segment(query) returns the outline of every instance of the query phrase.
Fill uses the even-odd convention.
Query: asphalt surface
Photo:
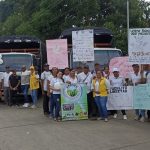
[[[42,112],[42,107],[41,103],[37,109],[24,109],[20,107],[9,107],[0,103],[0,150],[142,150],[140,149],[146,150],[150,150],[150,123],[148,122],[143,123],[136,121],[134,121],[134,117],[133,112],[128,112],[129,120],[123,120],[121,115],[116,119],[109,118],[109,122],[105,123],[104,121],[96,121],[98,120],[93,121],[89,120],[81,121],[76,121],[56,122],[47,117],[44,116]]]

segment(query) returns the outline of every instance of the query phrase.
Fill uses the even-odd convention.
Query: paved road
[[[39,108],[32,110],[34,109],[10,108],[0,104],[0,150],[142,150],[140,149],[146,150],[150,150],[150,123],[141,123],[133,120],[133,115],[130,114],[130,118],[126,121],[121,119],[122,118],[115,120],[110,118],[110,122],[106,123],[102,121],[91,121],[89,120],[83,121],[56,122],[48,118],[43,116],[42,111],[41,104]]]

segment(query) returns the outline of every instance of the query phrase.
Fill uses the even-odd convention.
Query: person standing
[[[28,95],[29,85],[30,71],[27,70],[25,65],[22,66],[21,79],[21,89],[24,96],[24,103],[23,107],[27,108],[28,106],[29,108],[29,102]]]
[[[66,81],[63,81],[69,84],[77,84],[78,82],[77,78],[75,74],[75,70],[73,69],[72,68],[69,75],[66,79]]]
[[[119,76],[119,69],[117,68],[113,68],[113,75],[115,76],[111,77],[110,78],[109,82],[110,80],[110,86],[113,87],[120,87],[125,85],[125,79],[124,78]],[[121,110],[121,111],[123,115],[123,119],[126,120],[127,120],[127,118],[125,110]],[[113,110],[112,112],[113,114],[113,116],[116,120],[117,116],[117,110]]]
[[[36,72],[34,66],[31,66],[30,69],[31,72],[30,77],[30,88],[31,94],[33,105],[32,104],[31,108],[36,108],[37,102],[37,94],[39,87],[39,76]]]
[[[63,79],[65,83],[68,76],[69,78],[70,70],[70,69],[68,67],[64,69],[64,72]]]
[[[108,80],[102,76],[102,75],[101,71],[97,71],[96,76],[97,77],[93,79],[92,84],[93,97],[94,97],[96,104],[98,108],[99,114],[99,118],[98,116],[97,120],[101,120],[101,119],[105,121],[106,123],[108,120],[107,107],[106,107],[108,96],[110,85]]]
[[[4,90],[4,99],[6,104],[10,105],[9,101],[10,99],[10,93],[9,82],[9,78],[12,73],[11,71],[10,73],[10,67],[8,66],[4,67],[6,68],[6,72],[4,72],[2,80],[2,86]]]
[[[56,78],[52,78],[50,85],[50,89],[52,90],[53,96],[53,100],[55,109],[54,118],[55,121],[60,121],[60,115],[59,114],[61,106],[61,95],[60,97],[61,93],[61,86],[63,83],[62,76],[63,76],[62,72],[58,72],[57,77]]]
[[[43,109],[44,115],[49,115],[50,112],[49,107],[49,102],[48,91],[48,87],[47,83],[49,78],[53,76],[52,75],[50,71],[49,70],[49,65],[46,63],[44,66],[44,71],[41,75],[41,84],[43,99]]]
[[[135,86],[141,83],[141,79],[142,80],[144,76],[141,74],[140,69],[138,64],[134,64],[132,65],[133,71],[133,73],[129,74],[129,84]],[[137,109],[135,111],[136,115],[135,120],[139,120],[140,122],[144,122],[145,120],[145,110],[141,110]]]
[[[89,70],[89,66],[85,65],[83,69],[83,72],[77,75],[78,83],[84,83],[86,85],[87,89],[87,95],[88,109],[88,117],[92,117],[93,113],[94,110],[92,109],[96,109],[94,107],[95,105],[93,99],[91,88],[91,84],[92,82],[93,76]]]
[[[9,104],[11,106],[16,104],[17,106],[18,104],[17,97],[17,93],[19,89],[20,83],[20,78],[21,77],[17,76],[15,68],[12,72],[12,73],[9,78],[10,95]]]

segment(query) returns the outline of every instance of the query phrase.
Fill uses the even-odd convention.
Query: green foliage
[[[1,25],[0,35],[10,35],[15,34],[20,35],[18,34],[32,35],[36,36],[44,40],[48,39],[57,38],[64,29],[69,28],[73,26],[84,27],[97,26],[102,27],[106,27],[112,30],[114,34],[116,47],[122,49],[123,51],[127,51],[127,21],[126,4],[126,0],[7,0],[3,1],[0,1],[0,27]],[[135,27],[150,27],[150,3],[143,0],[129,0],[130,4],[130,27],[134,28]]]

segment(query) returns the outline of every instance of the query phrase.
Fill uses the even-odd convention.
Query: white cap
[[[119,72],[119,69],[117,68],[113,68],[113,72]]]

